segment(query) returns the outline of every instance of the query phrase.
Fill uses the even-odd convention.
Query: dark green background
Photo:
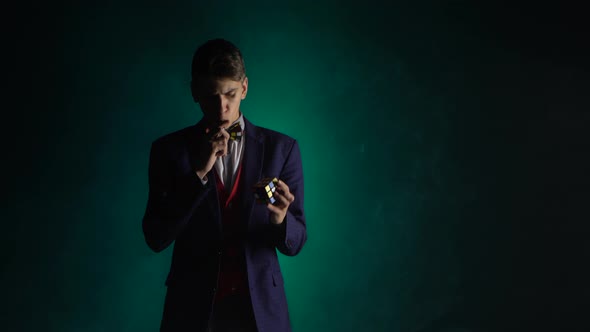
[[[4,8],[4,92],[2,131],[2,255],[0,331],[156,331],[160,320],[171,250],[155,255],[145,244],[140,226],[147,198],[147,165],[150,142],[163,134],[191,125],[200,118],[200,111],[191,99],[188,86],[191,56],[196,47],[207,39],[223,37],[234,41],[244,52],[251,90],[241,109],[253,123],[286,133],[299,140],[303,159],[309,241],[299,256],[281,258],[294,331],[581,331],[590,329],[589,158],[589,111],[588,58],[581,9],[555,5],[479,5],[474,2],[366,2],[275,2],[228,1],[221,3],[133,1],[33,4]]]

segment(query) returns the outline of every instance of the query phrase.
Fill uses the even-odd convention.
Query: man
[[[198,48],[193,57],[191,90],[194,101],[200,105],[204,116],[197,124],[161,137],[152,143],[149,164],[149,195],[143,222],[143,230],[148,247],[158,253],[175,241],[171,266],[166,282],[167,289],[160,331],[244,331],[275,332],[290,331],[287,303],[276,249],[286,255],[293,256],[299,253],[307,238],[303,202],[303,178],[299,147],[296,140],[280,133],[253,125],[241,114],[240,103],[248,93],[248,80],[241,52],[234,44],[222,39],[215,39],[205,43]],[[253,186],[264,177],[279,177],[274,204],[258,204],[253,195]]]

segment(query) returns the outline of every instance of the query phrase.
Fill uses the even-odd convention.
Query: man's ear
[[[242,100],[246,98],[247,93],[248,89],[248,79],[246,76],[242,82],[242,87],[243,89],[241,97]]]
[[[196,84],[191,80],[190,86],[191,90],[191,92],[193,99],[195,103],[198,103],[198,100],[196,88]]]

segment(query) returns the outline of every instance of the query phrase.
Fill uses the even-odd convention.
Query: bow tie
[[[239,122],[237,122],[235,123],[226,129],[230,136],[230,140],[233,140],[240,141],[242,137],[243,132],[242,130]]]

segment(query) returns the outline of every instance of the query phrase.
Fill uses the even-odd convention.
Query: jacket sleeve
[[[294,141],[280,175],[280,179],[288,185],[290,192],[294,195],[295,199],[290,205],[283,223],[277,226],[273,226],[275,230],[274,232],[275,244],[278,250],[282,253],[289,256],[293,256],[298,254],[307,240],[306,223],[304,212],[304,186],[302,165],[299,147],[297,141]]]
[[[194,171],[186,175],[174,174],[173,160],[170,156],[170,152],[165,148],[165,144],[156,140],[151,146],[148,175],[149,181],[149,189],[147,205],[142,222],[143,233],[147,244],[154,252],[160,252],[169,246],[185,228],[195,210],[204,200],[212,186],[210,181],[204,185]]]

